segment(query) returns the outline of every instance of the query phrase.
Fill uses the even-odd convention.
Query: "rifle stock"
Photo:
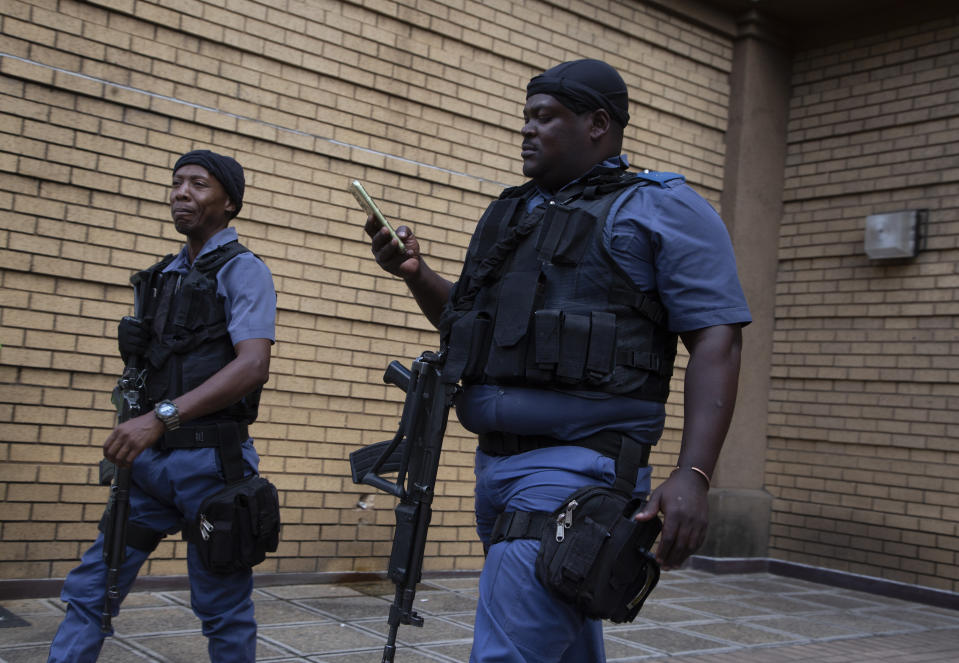
[[[389,631],[382,659],[383,663],[393,663],[396,648],[395,641],[400,624],[423,626],[423,619],[413,609],[416,585],[421,579],[427,533],[431,518],[433,497],[441,450],[450,408],[458,387],[443,381],[443,356],[428,351],[413,362],[409,372],[397,362],[391,362],[384,376],[384,382],[401,387],[407,394],[398,430],[393,439],[366,446],[349,454],[354,483],[366,484],[400,498],[395,510],[396,525],[387,575],[396,586],[395,597],[388,616]],[[398,473],[395,483],[380,475]]]

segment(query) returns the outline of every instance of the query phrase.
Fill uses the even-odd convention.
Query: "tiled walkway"
[[[609,661],[644,661],[667,660],[671,663],[860,663],[876,661],[910,663],[959,662],[959,611],[906,602],[769,574],[713,575],[696,570],[667,572],[635,622],[625,625],[608,624],[605,632]],[[280,663],[380,663],[387,629],[386,617],[394,586],[386,583],[321,584],[260,587],[255,594],[259,635],[258,660]],[[190,609],[187,591],[131,593],[115,623],[118,636],[107,641],[100,659],[102,663],[170,662],[197,663],[206,660],[206,645]],[[477,587],[476,577],[428,579],[417,592],[417,609],[426,621],[424,628],[400,626],[396,663],[467,662],[469,655]],[[45,662],[46,649],[63,613],[58,599],[0,600],[0,605],[13,616],[0,622],[0,660],[9,663]],[[19,619],[27,624],[5,627]]]

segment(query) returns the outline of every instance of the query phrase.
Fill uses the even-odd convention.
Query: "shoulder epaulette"
[[[685,182],[685,177],[682,175],[677,173],[661,171],[643,171],[634,173],[636,177],[641,179],[664,187],[668,182],[679,179]]]

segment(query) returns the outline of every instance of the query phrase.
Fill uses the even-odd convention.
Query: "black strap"
[[[604,431],[587,437],[570,441],[543,435],[517,435],[501,432],[492,432],[479,434],[479,448],[485,453],[492,456],[507,456],[547,447],[569,445],[590,448],[616,460],[625,449],[638,453],[638,463],[636,469],[647,466],[651,446],[636,442],[619,433],[612,431]]]
[[[553,515],[547,512],[507,511],[500,514],[495,521],[489,546],[502,541],[506,541],[523,538],[540,539],[544,529]]]
[[[500,222],[500,227],[506,229],[505,234],[494,244],[484,251],[482,260],[468,276],[468,287],[455,304],[455,308],[462,310],[473,303],[481,288],[495,280],[502,271],[520,243],[529,235],[540,222],[545,211],[545,206],[539,206],[515,224],[510,223],[521,201],[517,198],[506,201],[498,201],[494,204],[503,208],[500,214],[505,223]]]
[[[625,436],[621,436],[621,443],[619,452],[615,458],[616,478],[612,488],[626,495],[628,499],[632,495],[639,470],[647,466],[650,452],[651,445],[638,443]]]
[[[616,459],[616,478],[611,488],[631,498],[639,469],[648,466],[650,445],[638,443],[623,435],[606,432],[594,435],[587,439],[595,439],[609,450],[615,436],[616,453],[601,452]],[[548,512],[532,511],[506,511],[499,514],[494,524],[489,545],[520,538],[540,539],[545,527],[549,526],[554,514]],[[551,446],[557,444],[572,444],[541,436],[513,436],[501,434],[492,434],[532,443],[536,440],[553,442],[542,446]],[[576,441],[576,446],[587,446],[580,441]],[[481,442],[484,436],[480,435]]]
[[[243,480],[244,472],[241,443],[248,438],[246,437],[240,438],[235,436],[231,439],[227,437],[228,424],[234,422],[225,422],[217,425],[219,426],[221,443],[219,447],[219,453],[222,467],[226,481],[231,484]],[[247,426],[243,426],[244,434]]]
[[[151,304],[156,304],[152,319],[154,338],[162,338],[163,333],[166,325],[170,307],[175,289],[177,285],[178,274],[168,274],[161,277],[160,286],[160,290],[157,294],[155,299]]]
[[[248,439],[248,425],[227,420],[206,425],[185,426],[165,433],[157,442],[157,448],[161,450],[203,448],[216,447],[218,450],[224,475],[228,483],[235,483],[243,479],[244,471],[241,444]]]
[[[152,552],[166,535],[165,533],[153,530],[145,526],[129,521],[126,525],[126,545],[138,550],[148,553]],[[99,531],[106,533],[107,519],[109,515],[109,510],[105,510],[98,525]]]
[[[663,356],[658,354],[630,349],[620,349],[616,351],[616,364],[644,370],[664,376],[669,376],[671,373],[664,363]]]
[[[652,293],[636,292],[638,291],[616,288],[610,294],[610,299],[611,303],[624,305],[635,309],[657,325],[661,326],[665,325],[666,319],[666,310],[662,303]]]
[[[201,256],[194,263],[193,268],[208,276],[215,276],[218,272],[220,268],[233,258],[242,253],[249,252],[249,250],[236,240],[232,240]]]
[[[504,541],[510,541],[516,539],[541,539],[545,528],[552,526],[554,517],[552,513],[537,511],[506,511],[499,514],[492,529],[489,546]],[[611,489],[624,493],[627,497],[631,496],[638,470],[647,464],[649,452],[649,445],[635,443],[622,435],[621,453],[616,459],[616,478]]]
[[[158,449],[163,450],[219,447],[222,441],[229,441],[236,440],[241,443],[249,438],[247,425],[233,421],[225,421],[204,425],[187,425],[163,434],[156,443]]]

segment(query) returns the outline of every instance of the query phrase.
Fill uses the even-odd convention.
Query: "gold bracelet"
[[[677,465],[674,471],[682,469],[689,469],[699,474],[705,481],[707,486],[707,490],[709,490],[711,486],[711,482],[710,478],[707,473],[703,470],[695,466],[690,466],[682,467]]]

